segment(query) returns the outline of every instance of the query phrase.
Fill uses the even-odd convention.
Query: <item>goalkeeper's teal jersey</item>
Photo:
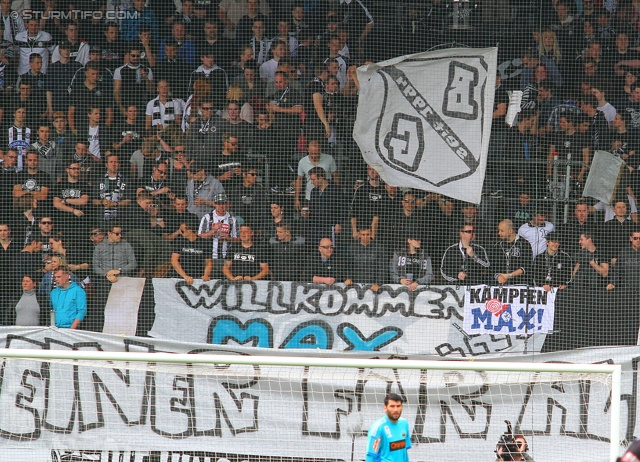
[[[386,415],[373,422],[375,423],[369,429],[368,436],[366,462],[409,462],[407,450],[411,448],[411,441],[408,420],[401,418],[395,423],[391,422]]]

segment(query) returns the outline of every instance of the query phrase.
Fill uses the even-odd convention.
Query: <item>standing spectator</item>
[[[469,286],[481,284],[487,279],[487,274],[490,266],[490,262],[485,248],[473,241],[475,237],[475,229],[473,225],[463,223],[459,230],[460,241],[446,249],[443,255],[441,263],[440,272],[443,278],[450,283]]]
[[[218,65],[225,69],[230,67],[235,54],[235,49],[230,38],[223,36],[219,33],[220,29],[220,22],[214,16],[205,17],[204,32],[204,36],[198,44],[198,48],[208,48],[212,49],[213,55]]]
[[[605,319],[609,317],[610,304],[605,302],[604,297],[607,278],[609,271],[606,255],[597,248],[592,233],[583,232],[579,241],[581,249],[575,256],[575,264],[572,275],[573,281],[571,288],[573,306],[583,308],[571,313],[566,313],[569,318],[566,323],[570,330],[567,334],[567,344],[564,349],[570,349],[591,346],[602,345],[601,340],[607,337],[602,330]],[[592,303],[596,299],[600,303]]]
[[[221,144],[221,129],[224,121],[218,116],[214,114],[214,103],[211,98],[207,98],[200,102],[197,118],[190,123],[188,133],[187,131],[188,140],[187,144],[188,148],[187,157],[196,161],[209,163],[210,159],[210,153],[217,151]]]
[[[350,37],[353,37],[357,42],[357,51],[360,56],[364,55],[367,43],[366,39],[374,27],[374,19],[362,0],[356,0],[349,2],[341,2],[336,6],[336,10],[344,28],[348,31]]]
[[[189,66],[194,66],[196,59],[196,48],[194,42],[186,36],[186,27],[184,23],[180,22],[175,22],[171,28],[171,36],[166,38],[161,42],[158,54],[158,59],[161,63],[165,58],[165,45],[170,41],[173,43],[177,43],[178,47],[178,57],[189,64]]]
[[[218,17],[221,20],[225,27],[224,35],[230,39],[234,39],[235,37],[236,27],[242,17],[249,14],[248,0],[222,0],[219,3]],[[264,16],[268,16],[270,12],[269,3],[265,0],[259,0],[259,11]]]
[[[67,21],[64,25],[64,31],[65,39],[62,41],[70,48],[70,59],[84,67],[89,60],[89,55],[90,45],[86,41],[78,39],[79,28],[77,24],[71,21]],[[61,59],[60,44],[52,50],[51,62],[55,63]]]
[[[246,221],[253,224],[258,225],[262,219],[262,215],[266,209],[267,201],[267,190],[261,185],[256,182],[259,174],[256,166],[251,164],[242,166],[242,182],[238,184],[229,191],[230,198],[234,215],[241,223]]]
[[[561,240],[563,247],[570,256],[574,256],[580,249],[579,242],[580,235],[584,232],[592,231],[596,226],[593,219],[590,216],[590,209],[583,197],[575,205],[573,217],[572,215],[566,224],[560,224],[558,230],[561,236]]]
[[[147,26],[151,28],[153,42],[158,43],[158,23],[153,8],[149,6],[146,6],[146,0],[133,0],[125,19],[122,21],[120,34],[122,39],[128,42],[131,42],[137,40],[139,36],[141,26]]]
[[[517,235],[514,229],[512,221],[507,219],[500,222],[498,226],[498,232],[500,240],[494,245],[492,256],[490,257],[492,277],[497,283],[502,285],[507,284],[511,285],[518,284],[528,285],[531,281],[532,250],[531,245],[524,239]]]
[[[283,222],[276,226],[276,236],[269,239],[270,256],[271,256],[269,265],[273,279],[279,281],[296,281],[300,280],[306,243],[304,236],[293,236],[292,228],[289,223]]]
[[[541,287],[547,292],[556,288],[562,290],[566,289],[571,281],[573,266],[573,260],[566,252],[559,250],[560,246],[560,234],[555,232],[551,232],[546,235],[547,246],[544,252],[535,257],[532,270],[533,274],[533,282],[536,287]]]
[[[378,292],[381,284],[386,280],[385,275],[388,261],[385,257],[383,249],[372,237],[372,231],[369,229],[361,229],[359,232],[359,240],[351,245],[349,256],[350,261],[347,280],[345,282],[346,286],[353,283],[370,284],[369,289],[373,292]]]
[[[222,137],[222,150],[217,154],[211,155],[211,174],[215,177],[227,188],[238,183],[238,178],[241,174],[242,170],[241,168],[245,159],[238,151],[239,140],[233,133],[224,133]]]
[[[100,82],[100,65],[96,62],[89,62],[84,69],[84,80],[82,84],[74,86],[70,86],[70,102],[68,112],[68,119],[70,131],[77,132],[79,127],[84,126],[84,115],[87,114],[90,108],[99,108],[106,113],[106,125],[109,126],[113,117],[113,109],[111,97],[104,82]]]
[[[12,9],[12,0],[0,0],[0,20],[2,23],[4,34],[2,38],[7,42],[14,43],[17,34],[26,30],[21,14]]]
[[[39,158],[39,168],[44,172],[48,174],[52,179],[56,178],[57,170],[57,163],[59,160],[58,150],[55,142],[50,139],[51,132],[51,128],[49,124],[45,123],[38,126],[38,137],[36,141],[30,145],[30,150],[38,152]]]
[[[247,43],[248,43],[253,52],[256,63],[261,66],[269,60],[269,53],[272,47],[272,41],[265,36],[266,28],[264,19],[257,19],[253,21],[252,29],[253,35]]]
[[[352,236],[355,240],[359,238],[358,228],[365,227],[372,230],[372,237],[376,239],[380,213],[384,195],[384,190],[378,173],[373,167],[369,166],[367,168],[368,177],[366,182],[356,182],[356,189],[352,201],[350,211],[350,219]]]
[[[229,244],[238,239],[238,224],[236,219],[227,211],[228,203],[228,198],[226,194],[222,193],[214,196],[214,206],[213,211],[204,215],[200,223],[198,231],[198,236],[204,240],[212,239],[212,254],[213,263],[220,262],[226,258],[229,251]],[[214,277],[218,278],[222,269],[222,263],[214,265]]]
[[[113,94],[117,107],[123,116],[126,114],[125,107],[125,101],[127,105],[134,104],[139,107],[143,107],[149,99],[148,96],[153,94],[155,90],[153,73],[150,67],[145,66],[141,62],[142,47],[138,43],[134,43],[129,46],[125,64],[117,68],[114,72],[114,83]]]
[[[568,112],[559,117],[559,124],[560,130],[556,135],[556,139],[550,143],[548,154],[548,160],[547,175],[550,176],[553,168],[553,162],[558,160],[563,161],[582,161],[585,165],[581,167],[578,176],[578,181],[582,183],[585,179],[585,175],[591,158],[590,141],[578,132],[575,125],[576,116]],[[640,88],[638,93],[640,96]]]
[[[158,81],[166,81],[172,90],[172,96],[183,100],[187,98],[189,94],[188,89],[188,83],[185,79],[182,70],[192,68],[178,56],[179,45],[176,40],[170,39],[164,42],[164,59],[155,66],[154,71]]]
[[[198,236],[197,232],[192,229],[187,222],[180,224],[179,234],[173,242],[173,252],[171,255],[171,263],[175,274],[184,279],[189,285],[193,284],[195,278],[199,278],[204,282],[209,282],[213,268],[213,263],[209,249],[209,244]]]
[[[104,27],[103,36],[97,45],[99,46],[101,56],[100,61],[104,64],[106,68],[112,71],[122,63],[125,55],[125,43],[119,39],[119,26],[114,22],[108,22]],[[92,48],[96,48],[95,44]]]
[[[117,117],[118,122],[115,123],[112,129],[112,142],[111,147],[119,154],[125,155],[130,152],[134,152],[141,149],[145,132],[145,124],[142,118],[138,117],[139,112],[137,105],[127,105],[125,118]]]
[[[41,305],[37,292],[37,283],[31,275],[23,275],[21,283],[22,293],[20,298],[17,302],[10,305],[12,309],[7,315],[11,318],[2,323],[5,325],[28,326],[37,326],[41,325],[40,321],[41,315]]]
[[[546,251],[547,244],[546,235],[556,230],[554,224],[546,220],[547,212],[539,208],[528,223],[523,224],[518,231],[518,235],[528,241],[532,247],[533,257],[534,258]]]
[[[26,156],[26,169],[17,176],[13,189],[13,198],[16,199],[26,195],[30,195],[42,205],[46,205],[49,200],[49,192],[51,181],[51,177],[38,168],[39,164],[39,155],[35,152],[29,152]]]
[[[330,238],[322,238],[319,243],[317,248],[319,253],[311,257],[305,266],[306,272],[305,279],[316,284],[320,284],[333,285],[334,283],[344,281],[347,273],[344,261],[334,255],[334,251],[335,247]]]
[[[241,241],[231,246],[227,254],[223,270],[224,275],[228,280],[235,281],[252,281],[264,279],[269,273],[269,268],[268,259],[264,250],[261,246],[253,241],[254,234],[250,225],[246,223],[240,226],[239,236]]]
[[[61,267],[55,272],[54,277],[57,287],[51,291],[50,298],[52,308],[55,313],[55,325],[59,328],[64,328],[77,329],[87,314],[86,293],[79,285],[72,281],[69,271],[65,267]]]
[[[612,311],[609,317],[612,322],[610,326],[610,332],[615,332],[616,336],[612,344],[619,345],[636,345],[639,325],[640,325],[640,313],[637,308],[637,301],[640,294],[640,231],[636,228],[632,228],[629,234],[630,245],[625,246],[617,256],[615,265],[611,267],[611,272],[606,289],[614,292],[616,302],[611,305]]]
[[[397,249],[394,253],[391,268],[391,282],[408,287],[410,291],[416,290],[419,285],[428,285],[434,278],[431,259],[421,246],[420,234],[415,230],[411,230],[407,235],[405,244],[405,248]]]
[[[211,90],[210,94],[213,100],[215,111],[221,111],[224,107],[224,102],[226,101],[227,91],[229,85],[227,73],[223,68],[216,64],[216,59],[213,50],[210,46],[201,46],[198,51],[198,55],[202,64],[196,70],[192,72],[189,80],[188,91],[195,91],[195,83],[200,79],[205,79],[211,86]]]
[[[281,60],[287,56],[289,51],[285,42],[279,41],[271,42],[271,50],[272,58],[260,65],[260,78],[267,83],[275,82],[275,78],[278,70],[280,60]]]
[[[241,17],[238,21],[235,32],[235,44],[237,48],[239,48],[249,43],[252,37],[252,31],[255,33],[254,29],[256,22],[261,22],[264,30],[264,24],[266,21],[267,17],[260,12],[260,0],[246,0],[247,9],[247,13]]]
[[[326,172],[325,176],[327,180],[332,180],[335,184],[339,183],[337,168],[335,161],[331,155],[321,153],[321,145],[319,141],[313,140],[308,143],[308,155],[302,158],[298,164],[298,174],[295,185],[295,206],[296,210],[300,211],[302,207],[302,200],[301,196],[304,180],[304,201],[307,202],[311,199],[311,191],[314,186],[311,182],[309,172],[316,167],[320,167]]]
[[[67,112],[70,104],[69,94],[68,89],[75,74],[82,67],[79,63],[71,59],[71,44],[65,41],[58,46],[59,60],[53,63],[48,70],[47,75],[47,96],[48,113],[52,115],[56,112],[61,111]]]
[[[28,148],[31,143],[32,132],[32,128],[27,126],[27,112],[26,107],[22,106],[16,108],[13,114],[13,123],[3,131],[2,144],[3,149],[9,148],[15,150],[18,155],[16,170],[19,172],[23,170],[26,155]]]
[[[94,186],[93,203],[97,208],[97,219],[100,221],[111,221],[117,219],[126,219],[126,211],[132,202],[132,196],[131,191],[132,187],[120,171],[120,162],[118,156],[114,154],[108,154],[105,160],[106,172],[103,177],[96,181]]]
[[[171,90],[168,82],[164,80],[160,80],[157,85],[158,96],[146,104],[146,131],[153,127],[157,130],[161,130],[173,124],[179,123],[182,119],[182,115],[184,111],[184,101],[177,98],[170,98],[170,94]]]
[[[195,215],[200,219],[210,211],[215,205],[214,198],[219,195],[225,192],[221,183],[211,175],[207,175],[205,167],[200,161],[196,160],[191,166],[188,172],[188,179],[186,190],[186,194],[188,202],[188,208],[189,212]]]
[[[342,228],[345,217],[345,207],[344,194],[338,185],[329,181],[325,170],[321,167],[314,167],[308,173],[310,180],[314,187],[311,191],[308,214],[309,225],[307,234],[311,245],[315,245],[321,238],[329,236],[335,245],[338,235],[342,233]]]
[[[40,21],[33,15],[26,23],[26,30],[16,34],[14,42],[20,49],[18,68],[18,76],[28,72],[29,68],[29,62],[31,54],[36,53],[42,57],[42,67],[41,72],[46,74],[51,52],[54,48],[51,35],[47,32],[40,30]]]
[[[601,226],[601,237],[606,244],[599,245],[600,251],[606,251],[608,258],[611,262],[612,266],[616,264],[615,258],[629,245],[628,240],[631,230],[635,229],[635,224],[632,219],[628,216],[627,209],[627,201],[621,199],[613,200],[613,210],[615,214],[614,218],[607,221]]]
[[[41,71],[43,64],[42,56],[36,53],[32,53],[29,58],[29,68],[27,72],[18,77],[16,84],[19,87],[22,82],[28,83],[31,88],[29,99],[31,104],[30,111],[37,120],[41,120],[45,117],[50,117],[52,114],[47,113],[46,88],[48,84],[48,80],[45,74]]]
[[[108,131],[101,121],[102,116],[100,107],[92,107],[88,109],[86,122],[82,123],[78,128],[78,138],[86,140],[89,151],[94,158],[102,159],[105,152],[108,152],[110,144]]]
[[[53,201],[53,205],[57,211],[56,216],[56,220],[59,224],[65,236],[73,237],[76,234],[85,235],[87,230],[87,222],[91,214],[89,210],[90,206],[89,186],[86,182],[82,181],[80,175],[81,165],[77,162],[72,162],[66,168],[66,179],[56,184],[54,188]]]

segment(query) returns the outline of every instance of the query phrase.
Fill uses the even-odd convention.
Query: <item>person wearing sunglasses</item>
[[[207,97],[200,102],[198,110],[198,116],[189,124],[189,128],[187,132],[187,145],[188,147],[187,158],[199,160],[209,162],[209,153],[216,152],[220,149],[222,138],[222,127],[224,123],[222,119],[215,113],[214,101],[211,97]]]
[[[473,226],[465,223],[460,226],[459,231],[459,241],[448,247],[445,251],[441,262],[440,273],[445,280],[456,285],[472,285],[481,284],[486,278],[490,264],[486,250],[480,245],[473,242],[475,238],[475,230]]]
[[[132,246],[122,238],[123,229],[119,223],[113,222],[108,224],[107,238],[95,247],[92,260],[95,277],[92,281],[96,283],[96,303],[90,309],[84,324],[89,330],[102,331],[104,320],[104,309],[112,284],[116,283],[120,277],[134,275],[137,265],[135,254]]]

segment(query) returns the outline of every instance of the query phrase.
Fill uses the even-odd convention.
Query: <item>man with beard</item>
[[[401,418],[403,407],[403,398],[399,395],[394,393],[390,393],[385,396],[384,403],[384,407],[385,415],[374,422],[374,424],[369,428],[367,445],[366,462],[395,461],[403,461],[408,462],[408,457],[407,450],[411,448],[411,435],[407,419]]]

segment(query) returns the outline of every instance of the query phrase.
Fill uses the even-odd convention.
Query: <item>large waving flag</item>
[[[358,110],[353,136],[360,148],[365,161],[379,172],[383,180],[392,185],[403,186],[440,193],[456,199],[476,203],[480,202],[485,173],[493,109],[497,55],[497,48],[474,49],[470,48],[455,48],[415,54],[361,67],[357,71],[360,87]]]

